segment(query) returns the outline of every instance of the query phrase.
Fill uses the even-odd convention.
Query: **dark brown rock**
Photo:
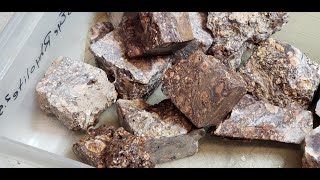
[[[161,55],[170,54],[184,47],[190,41],[194,39],[192,30],[189,19],[189,16],[187,12],[126,12],[123,16],[122,20],[119,26],[121,41],[126,43],[124,43],[126,55],[131,58],[153,55]]]
[[[97,63],[99,67],[103,69],[108,75],[110,81],[113,81],[120,98],[127,99],[143,98],[147,98],[160,84],[162,82],[161,79],[166,68],[171,65],[170,59],[167,57],[154,57],[146,59],[131,59],[129,60],[124,56],[123,45],[120,41],[118,35],[118,31],[114,30],[106,35],[106,36],[95,43],[91,44],[90,49],[94,55]]]
[[[144,149],[144,138],[135,136],[124,130],[122,127],[117,129],[113,127],[107,127],[103,125],[96,129],[90,129],[86,135],[81,138],[79,142],[73,145],[73,151],[83,162],[98,168],[151,168],[155,166],[150,160],[150,156]]]
[[[320,127],[316,127],[318,128],[312,130],[306,137],[304,143],[304,154],[302,160],[302,167],[305,168],[320,168]]]
[[[284,107],[290,104],[297,105],[306,109],[311,102],[314,94],[320,82],[320,73],[319,65],[308,58],[306,55],[296,48],[286,43],[274,40],[275,39],[270,39],[260,44],[248,60],[245,66],[239,69],[247,83],[248,92],[250,92],[259,99],[277,106]]]
[[[179,62],[165,72],[162,89],[163,93],[168,96],[181,112],[185,114],[190,119],[192,123],[198,127],[202,127],[211,125],[215,125],[222,121],[246,92],[245,83],[239,75],[229,69],[212,56],[204,54],[202,51],[198,50],[186,59]]]
[[[114,29],[113,25],[109,22],[100,22],[96,23],[91,29],[91,32],[92,34],[90,38],[91,43],[93,43],[97,41],[103,37],[108,33],[114,30]]]
[[[150,155],[154,163],[161,163],[190,156],[194,154],[198,151],[198,140],[205,135],[204,129],[196,129],[188,119],[174,106],[170,100],[165,100],[155,105],[151,106],[141,99],[131,100],[125,100],[119,99],[117,102],[117,108],[120,124],[128,131],[137,136],[142,136],[146,138],[145,149]]]
[[[291,107],[283,108],[261,101],[257,101],[250,95],[245,95],[234,108],[231,113],[231,116],[220,124],[214,132],[215,135],[234,138],[247,139],[269,140],[289,143],[300,144],[303,140],[305,136],[313,128],[313,121],[312,112],[304,110],[299,107]]]
[[[288,14],[284,12],[209,12],[207,20],[207,26],[212,32],[214,39],[213,46],[209,49],[208,53],[214,55],[217,59],[221,60],[224,64],[234,69],[238,67],[240,63],[243,52],[246,48],[251,46],[253,43],[257,43],[268,39],[271,35],[277,31],[281,30],[282,26],[288,22]]]

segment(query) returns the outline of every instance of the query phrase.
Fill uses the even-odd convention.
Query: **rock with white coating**
[[[45,74],[44,78],[36,85],[36,91],[38,94],[38,100],[41,108],[44,112],[55,115],[58,119],[60,121],[71,130],[87,130],[88,128],[97,124],[98,118],[102,112],[116,101],[117,97],[117,93],[113,84],[109,82],[106,73],[100,69],[83,62],[72,60],[70,58],[62,57],[58,57],[52,64]]]
[[[306,136],[304,143],[304,154],[302,160],[302,167],[305,168],[320,168],[320,127],[318,127],[314,129]]]

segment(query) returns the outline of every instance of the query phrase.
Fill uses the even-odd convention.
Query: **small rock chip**
[[[121,23],[124,12],[107,12],[108,23],[109,22],[114,26],[112,27],[117,28],[119,25]]]
[[[79,142],[73,145],[73,150],[76,155],[85,163],[95,167],[102,168],[151,168],[156,165],[150,160],[150,156],[144,149],[144,138],[135,136],[126,131],[121,127],[117,129],[113,127],[107,127],[103,125],[96,129],[90,129],[85,136],[81,138]]]
[[[133,58],[145,56],[156,55],[161,55],[170,54],[184,47],[190,41],[194,39],[193,34],[192,28],[190,23],[189,16],[187,12],[126,12],[123,16],[122,20],[119,26],[121,41],[126,43],[124,43],[126,54],[129,58]]]
[[[302,160],[302,167],[305,168],[320,168],[320,127],[316,127],[318,128],[313,129],[306,137],[304,141],[304,154]]]
[[[98,23],[94,25],[91,29],[91,32],[92,34],[90,38],[91,43],[93,43],[97,41],[103,37],[108,33],[114,30],[114,29],[113,25],[109,22],[98,22]]]
[[[299,107],[293,107],[283,108],[260,101],[255,100],[251,95],[245,95],[233,109],[229,118],[221,123],[214,132],[214,134],[220,136],[244,139],[250,139],[269,140],[289,143],[300,144],[303,140],[305,136],[313,128],[313,119],[311,111],[304,110]]]
[[[65,125],[72,130],[86,130],[91,126],[97,125],[98,118],[101,113],[115,102],[117,98],[117,93],[113,84],[109,82],[106,73],[100,69],[80,61],[75,61],[65,57],[60,57],[55,60],[45,74],[44,78],[36,85],[36,91],[38,94],[38,101],[42,110],[49,114],[53,114]]]
[[[320,72],[319,65],[308,58],[306,55],[296,48],[288,44],[270,38],[266,41],[260,44],[248,60],[245,66],[239,69],[247,83],[248,92],[250,92],[259,99],[277,106],[284,107],[290,104],[293,104],[305,108],[311,103],[314,94],[320,82]]]
[[[288,14],[284,12],[209,12],[207,20],[207,26],[211,31],[213,35],[214,39],[213,46],[209,49],[208,53],[214,55],[217,59],[221,60],[224,64],[234,69],[238,67],[240,63],[242,54],[245,49],[251,44],[260,42],[268,39],[271,35],[277,31],[281,30],[282,26],[288,22]]]
[[[114,82],[116,89],[119,94],[120,98],[125,99],[146,98],[159,86],[162,81],[161,79],[166,68],[171,65],[170,59],[167,57],[156,57],[145,59],[129,59],[125,58],[123,48],[122,50],[123,44],[119,40],[118,31],[114,30],[101,39],[95,43],[91,44],[90,49],[94,55],[98,66],[106,72],[111,82],[115,81]]]
[[[163,93],[168,96],[181,112],[185,114],[197,128],[211,125],[215,125],[222,121],[246,92],[245,83],[239,75],[232,71],[212,56],[206,55],[200,50],[198,50],[187,58],[186,60],[182,60],[171,68],[170,68],[165,72],[162,89]]]
[[[165,100],[155,105],[151,106],[141,99],[129,100],[125,100],[119,99],[117,102],[117,108],[120,124],[128,131],[134,134],[134,135],[146,137],[145,149],[151,156],[152,161],[156,163],[162,163],[177,159],[183,158],[195,154],[198,150],[198,140],[205,135],[204,129],[196,129],[188,119],[174,106],[170,100]]]

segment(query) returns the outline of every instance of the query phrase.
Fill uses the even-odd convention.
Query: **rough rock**
[[[188,13],[186,12],[125,12],[122,20],[119,26],[119,31],[122,43],[124,41],[125,50],[127,57],[132,58],[140,57],[144,56],[161,55],[171,54],[176,51],[184,47],[190,41],[194,39]]]
[[[320,82],[320,74],[319,65],[315,62],[314,62],[298,49],[286,43],[275,40],[271,38],[270,39],[260,44],[248,60],[245,66],[239,69],[247,83],[248,92],[250,92],[259,99],[277,106],[285,107],[289,104],[293,104],[305,108],[311,103],[314,94]]]
[[[125,100],[119,99],[117,102],[117,110],[121,126],[133,134],[139,136],[146,137],[145,149],[151,156],[152,161],[156,163],[161,163],[190,156],[194,154],[198,151],[198,141],[205,133],[204,129],[196,129],[192,124],[173,104],[170,100],[165,100],[155,105],[151,106],[141,99],[129,100]]]
[[[308,132],[312,130],[313,124],[313,117],[311,111],[304,110],[299,107],[292,107],[282,108],[262,101],[258,101],[250,95],[245,95],[234,108],[231,113],[231,116],[220,124],[214,132],[215,135],[234,138],[247,139],[269,140],[289,143],[300,144]]]
[[[214,38],[212,47],[209,49],[208,53],[214,55],[217,59],[221,60],[224,64],[234,69],[238,67],[240,63],[242,52],[251,44],[260,42],[268,39],[271,35],[277,31],[281,30],[282,26],[288,22],[288,14],[284,12],[209,12],[207,20],[207,26],[211,31]]]
[[[168,96],[181,112],[185,114],[195,126],[200,127],[215,125],[222,121],[246,92],[245,83],[242,78],[236,72],[232,71],[212,56],[206,55],[200,50],[198,50],[187,58],[186,60],[182,60],[167,70],[166,71],[163,80],[162,90],[165,95]]]
[[[100,22],[96,23],[91,29],[91,32],[92,34],[90,38],[91,43],[93,43],[97,41],[103,37],[108,33],[114,30],[114,29],[113,25],[109,22]]]
[[[162,81],[161,79],[166,68],[171,65],[170,58],[166,57],[154,57],[146,59],[131,59],[129,60],[125,57],[123,49],[123,45],[119,39],[118,32],[117,30],[114,30],[101,39],[95,43],[91,44],[90,49],[94,55],[97,63],[99,67],[103,69],[108,75],[111,82],[113,81],[120,98],[127,99],[146,98],[159,86]]]
[[[114,28],[117,28],[119,25],[121,23],[124,12],[107,12],[108,21],[112,24]]]
[[[156,165],[150,160],[150,156],[144,149],[145,138],[135,136],[126,131],[121,127],[117,129],[113,127],[107,127],[103,125],[96,129],[90,129],[85,136],[82,137],[79,142],[73,145],[73,151],[83,162],[95,167],[102,168],[151,168]]]
[[[100,69],[83,62],[72,60],[70,58],[62,57],[58,57],[52,64],[45,74],[44,78],[36,85],[36,91],[38,94],[38,99],[41,109],[46,113],[55,115],[65,126],[72,130],[86,130],[91,126],[97,125],[98,118],[102,112],[116,101],[117,97],[117,93],[113,84],[109,82],[106,73]]]
[[[320,168],[320,127],[316,127],[318,128],[312,130],[306,137],[304,141],[304,154],[302,160],[302,167],[305,168]]]

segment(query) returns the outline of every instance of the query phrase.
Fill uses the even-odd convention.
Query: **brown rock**
[[[103,37],[108,33],[114,30],[114,29],[113,25],[109,22],[100,22],[96,23],[91,29],[91,32],[92,34],[90,38],[91,43],[93,43],[97,41]]]
[[[100,69],[83,62],[72,60],[70,58],[62,57],[58,57],[52,64],[45,74],[44,78],[36,85],[36,91],[38,94],[38,99],[41,109],[48,114],[53,114],[67,127],[72,130],[87,130],[90,126],[94,126],[98,122],[98,118],[102,112],[116,101],[117,93],[113,84],[109,82],[106,73]]]
[[[284,107],[291,104],[307,108],[311,101],[320,81],[320,76],[319,65],[311,60],[298,49],[288,44],[270,38],[268,41],[261,43],[253,53],[244,67],[240,68],[240,72],[242,73],[244,78],[247,83],[247,87],[249,92],[259,99],[277,106]]]
[[[282,26],[288,22],[288,14],[284,12],[209,12],[207,20],[207,26],[212,32],[214,38],[214,42],[208,53],[214,55],[217,59],[221,60],[224,64],[234,69],[238,67],[241,61],[241,57],[245,49],[252,44],[260,42],[268,39],[271,35],[277,31],[281,30]]]
[[[156,57],[145,59],[131,59],[129,60],[125,58],[123,48],[122,50],[123,44],[119,41],[118,32],[119,31],[115,30],[106,35],[106,36],[90,46],[90,50],[94,55],[96,59],[98,66],[104,70],[108,75],[109,79],[113,82],[120,97],[124,99],[146,98],[161,84],[161,79],[165,70],[171,63],[169,57]]]
[[[312,112],[304,110],[299,107],[293,107],[283,108],[266,103],[262,101],[258,101],[249,95],[245,95],[233,109],[229,118],[221,123],[214,132],[214,134],[220,136],[244,139],[250,139],[269,140],[289,143],[300,144],[303,140],[305,136],[313,128],[313,121]]]
[[[128,131],[137,136],[142,136],[146,138],[145,149],[151,155],[151,159],[156,163],[161,163],[190,156],[194,154],[198,151],[198,140],[205,135],[204,129],[196,129],[188,119],[174,106],[170,100],[165,100],[155,105],[151,106],[141,99],[131,100],[125,100],[119,99],[117,102],[117,108],[120,124]]]
[[[90,129],[86,135],[81,138],[79,142],[73,145],[73,151],[83,162],[98,168],[151,168],[155,166],[150,160],[150,155],[144,151],[143,145],[145,140],[141,137],[137,137],[129,133],[122,128],[115,129],[113,126],[108,128],[103,125],[96,129]]]
[[[304,154],[302,160],[302,167],[305,168],[320,168],[320,127],[316,127],[318,128],[312,130],[306,137],[304,143]]]
[[[108,23],[109,22],[114,26],[112,27],[117,28],[119,25],[121,23],[124,12],[107,12]]]
[[[127,57],[133,58],[152,55],[161,55],[170,54],[184,47],[190,41],[194,39],[192,29],[190,24],[189,17],[187,12],[126,12],[123,16],[122,20],[119,26],[119,29],[121,40],[124,44]]]
[[[211,125],[215,125],[222,121],[246,92],[245,83],[239,75],[229,69],[212,56],[206,55],[201,51],[197,51],[184,60],[183,60],[176,64],[165,72],[164,81],[162,88],[163,93],[168,96],[181,112],[185,114],[190,119],[192,123],[198,127],[202,127]]]

